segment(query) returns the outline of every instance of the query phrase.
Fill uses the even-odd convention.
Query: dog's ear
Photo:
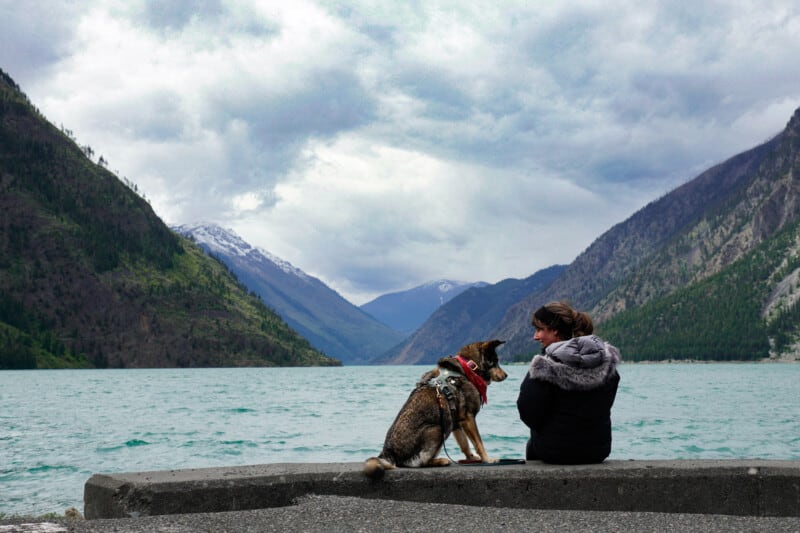
[[[507,341],[503,341],[498,339],[492,339],[494,340],[487,341],[483,344],[489,349],[494,350],[499,346],[503,344]]]
[[[463,346],[458,350],[457,354],[465,358],[470,359],[476,362],[480,360],[484,342],[475,342],[470,344]]]

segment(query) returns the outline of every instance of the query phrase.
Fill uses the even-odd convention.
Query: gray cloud
[[[80,9],[70,3],[46,3],[34,2],[23,5],[12,0],[0,0],[0,52],[1,68],[17,78],[17,84],[21,81],[32,81],[44,76],[52,75],[49,68],[71,53],[69,45],[76,31],[74,21]]]
[[[151,0],[143,4],[141,14],[141,20],[150,27],[158,30],[179,31],[183,29],[193,21],[199,19],[209,21],[218,22],[225,11],[223,4],[220,0],[195,0],[191,2],[178,2],[171,0]]]
[[[747,3],[614,2],[508,3],[496,7],[471,2],[376,3],[295,1],[290,3],[145,1],[14,3],[0,0],[0,64],[53,122],[65,124],[147,194],[159,214],[169,222],[211,220],[237,229],[243,236],[322,279],[355,301],[441,277],[487,281],[526,276],[549,264],[569,262],[606,229],[710,165],[761,142],[780,131],[799,103],[800,7],[788,0]]]
[[[227,112],[226,120],[232,117],[243,119],[252,124],[258,141],[267,147],[277,144],[290,143],[312,136],[326,137],[355,128],[371,121],[374,114],[374,101],[352,73],[342,70],[327,70],[313,73],[305,86],[296,91],[276,97],[267,92],[250,94],[243,100],[231,102],[224,93],[213,96],[209,105]]]

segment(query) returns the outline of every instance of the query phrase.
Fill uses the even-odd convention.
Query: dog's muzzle
[[[494,367],[489,370],[489,376],[491,381],[496,382],[500,382],[506,379],[508,375],[502,368],[498,367]]]

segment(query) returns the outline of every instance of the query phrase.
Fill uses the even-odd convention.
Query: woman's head
[[[591,318],[587,313],[574,310],[570,305],[563,302],[551,302],[534,311],[531,323],[537,332],[534,338],[542,343],[545,347],[553,342],[567,340],[574,337],[588,335],[593,332],[593,323]]]

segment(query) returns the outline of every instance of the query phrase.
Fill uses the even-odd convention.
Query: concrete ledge
[[[85,483],[84,514],[89,519],[259,509],[292,505],[296,498],[310,494],[349,496],[364,498],[495,507],[542,509],[716,514],[758,516],[800,516],[800,461],[733,460],[729,461],[705,460],[701,461],[608,461],[599,465],[559,466],[535,462],[510,466],[452,466],[443,468],[399,469],[387,472],[383,480],[371,483],[362,473],[362,463],[336,463],[320,464],[292,463],[151,472],[94,475]]]

